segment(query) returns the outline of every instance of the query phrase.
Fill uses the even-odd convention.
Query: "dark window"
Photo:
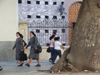
[[[48,1],[45,1],[45,5],[48,5]]]
[[[36,29],[36,33],[40,33],[40,30]]]
[[[57,33],[57,30],[53,30],[53,32]]]
[[[64,2],[61,2],[62,5],[64,5]]]
[[[57,5],[57,2],[53,2],[53,5]]]
[[[31,15],[27,15],[27,18],[31,18]]]
[[[22,0],[18,0],[18,3],[21,4],[22,2]]]
[[[36,16],[36,18],[42,18],[40,16]]]
[[[40,1],[36,1],[36,4],[40,4]]]
[[[57,16],[53,16],[53,19],[57,19]]]
[[[62,16],[62,19],[65,19],[65,16]]]
[[[65,29],[62,29],[62,33],[65,33]]]
[[[27,4],[31,4],[31,1],[27,1]]]
[[[49,16],[45,16],[45,19],[49,19]]]
[[[73,24],[73,30],[75,27],[76,22],[71,23]]]
[[[49,31],[47,30],[45,30],[45,33],[49,33]]]

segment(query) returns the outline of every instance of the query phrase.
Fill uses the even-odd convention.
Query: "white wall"
[[[18,19],[17,10],[18,12],[17,6],[17,2],[18,4],[17,0],[0,0],[0,41],[15,41],[16,36],[15,35],[16,31],[18,31]]]

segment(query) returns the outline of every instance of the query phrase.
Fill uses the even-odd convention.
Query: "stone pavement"
[[[0,75],[59,75],[57,74],[50,74],[36,71],[39,70],[49,70],[51,66],[52,68],[53,65],[47,61],[41,61],[41,67],[36,68],[35,65],[36,65],[36,61],[32,61],[31,66],[30,68],[29,66],[29,68],[24,65],[23,67],[17,67],[17,65],[15,61],[11,62],[0,62],[0,66],[1,64],[4,69],[3,71],[0,71]],[[82,73],[84,74],[80,73],[75,73],[77,74],[60,74],[63,75],[100,75],[100,73]]]

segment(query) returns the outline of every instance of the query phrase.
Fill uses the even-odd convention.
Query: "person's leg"
[[[64,11],[62,8],[60,15],[63,15]]]
[[[30,66],[30,64],[32,60],[32,58],[30,58],[28,63]]]
[[[21,62],[20,60],[20,64],[23,64],[22,60]]]
[[[40,60],[38,58],[37,63],[38,64],[40,65]]]
[[[54,50],[54,54],[52,59],[52,63],[54,63],[57,57],[57,50]]]
[[[51,61],[52,55],[52,49],[50,48],[51,53],[51,57],[50,57],[49,61]]]
[[[25,62],[28,63],[29,59]]]
[[[41,66],[40,63],[39,58],[37,61],[37,65],[34,67],[40,67]]]
[[[51,57],[50,60],[52,58],[53,54],[53,48],[50,48],[51,53]]]
[[[30,67],[30,64],[32,60],[32,58],[30,58],[28,63],[26,64],[25,65],[29,67]]]
[[[20,65],[17,66],[19,67],[23,66],[23,62],[21,61],[20,60]]]
[[[51,48],[51,56],[50,60],[52,60],[55,54],[54,48]]]
[[[61,50],[58,50],[58,53],[60,59],[61,57]]]

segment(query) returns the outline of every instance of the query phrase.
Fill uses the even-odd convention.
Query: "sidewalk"
[[[16,62],[0,62],[0,65],[5,69],[2,71],[0,71],[0,75],[52,75],[50,74],[36,71],[39,70],[49,70],[53,65],[47,61],[43,60],[45,61],[41,61],[41,67],[37,67],[39,68],[35,67],[36,63],[37,65],[36,61],[32,61],[31,66],[30,67],[26,67],[25,65],[22,67],[17,67],[17,66]],[[76,74],[60,74],[63,75],[100,75],[100,73],[92,73],[94,74],[90,73],[85,74],[87,73],[83,74],[80,73]],[[54,75],[60,75],[58,74],[51,74]]]

